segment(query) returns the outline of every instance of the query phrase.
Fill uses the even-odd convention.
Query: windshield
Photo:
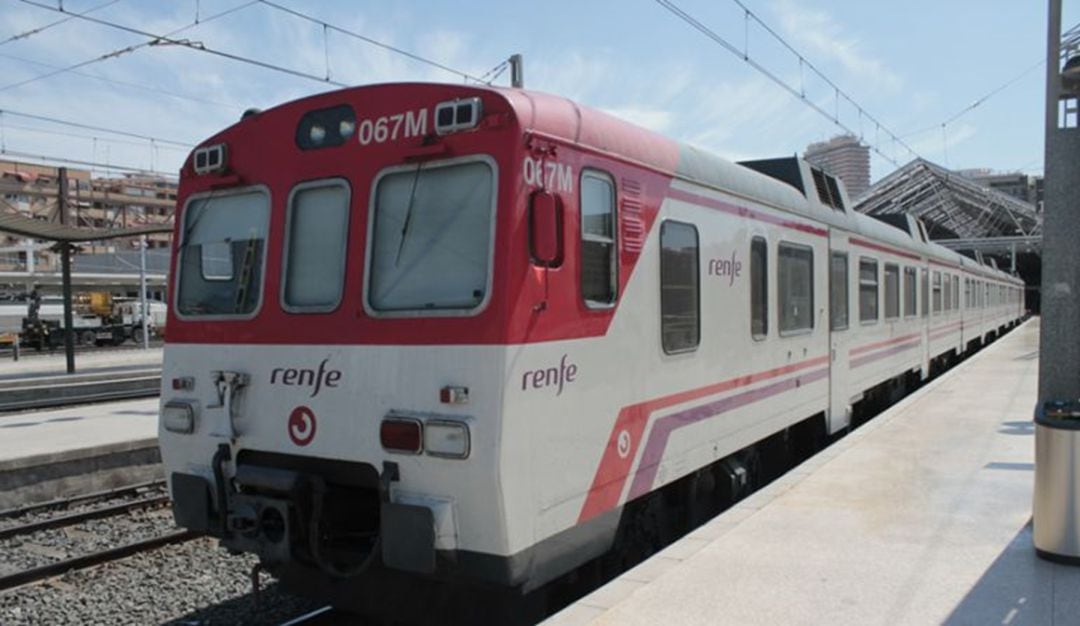
[[[421,164],[381,176],[374,194],[374,225],[368,302],[377,311],[451,309],[474,309],[484,301],[488,283],[493,217],[494,179],[492,168],[485,160],[445,165]]]
[[[179,261],[178,313],[191,316],[251,315],[258,305],[260,298],[261,276],[269,210],[268,195],[260,190],[202,198],[191,201],[184,214],[184,228]]]

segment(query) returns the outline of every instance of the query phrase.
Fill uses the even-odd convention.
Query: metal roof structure
[[[0,231],[36,239],[72,243],[103,240],[157,233],[172,233],[172,226],[167,224],[132,228],[112,229],[96,229],[75,227],[61,224],[57,222],[40,220],[13,213],[1,213],[0,218]]]
[[[994,237],[1042,237],[1042,219],[1033,205],[984,186],[940,166],[922,159],[916,159],[876,183],[856,202],[855,210],[868,215],[910,214],[924,221],[930,239],[980,239]]]

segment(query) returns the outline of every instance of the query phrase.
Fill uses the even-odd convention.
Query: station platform
[[[107,373],[146,369],[160,369],[164,352],[161,347],[147,349],[131,348],[96,351],[78,351],[75,355],[76,374]],[[0,382],[58,376],[66,374],[66,359],[63,350],[50,354],[40,354],[24,350],[22,357],[17,362],[11,358],[0,360]]]
[[[160,476],[160,456],[157,445],[158,398],[149,398],[5,415],[0,415],[0,510],[29,503],[63,497],[82,492],[96,491],[154,479]]]
[[[1037,392],[1039,323],[1034,318],[771,484],[631,570],[551,617],[545,624],[564,626],[582,624],[828,624],[832,625],[905,624],[1080,624],[1080,568],[1049,563],[1036,557],[1030,536],[1035,445],[1032,418]]]

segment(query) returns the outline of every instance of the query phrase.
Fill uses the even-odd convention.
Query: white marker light
[[[450,458],[467,458],[470,451],[470,435],[468,426],[462,422],[437,420],[430,420],[424,424],[424,448],[427,453],[434,456]]]
[[[325,139],[326,135],[326,130],[323,126],[319,125],[313,125],[310,130],[309,134],[310,138],[313,143],[321,143]]]
[[[342,120],[339,124],[339,133],[343,138],[347,138],[351,137],[354,133],[356,129],[356,124],[354,120]]]
[[[167,431],[182,434],[190,434],[194,431],[195,419],[197,411],[193,403],[186,401],[180,401],[174,400],[166,403],[162,410],[161,417],[162,423]]]

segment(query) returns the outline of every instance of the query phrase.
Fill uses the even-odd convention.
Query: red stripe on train
[[[623,407],[619,412],[577,522],[582,523],[618,505],[650,415],[657,410],[727,391],[829,362],[827,355],[813,359],[734,378],[695,389],[685,391]]]

